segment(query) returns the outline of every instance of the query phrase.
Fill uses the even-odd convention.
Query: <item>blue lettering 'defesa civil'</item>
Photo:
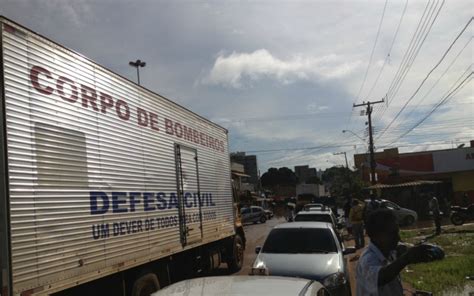
[[[103,239],[137,233],[159,230],[178,226],[180,219],[177,214],[165,215],[165,216],[158,214],[161,210],[178,209],[179,205],[178,195],[174,192],[169,193],[161,192],[114,192],[108,193],[100,191],[92,191],[90,194],[90,211],[91,215],[104,215],[139,212],[156,213],[159,215],[152,215],[145,219],[140,219],[108,223],[96,224],[92,225],[92,236],[94,240]],[[201,207],[201,212],[192,211],[185,214],[183,218],[186,224],[217,219],[217,212],[212,208],[216,206],[211,193],[202,193],[184,192],[183,197],[182,204],[185,209],[196,208]]]
[[[108,194],[101,191],[92,191],[90,194],[90,211],[91,215],[94,215],[110,213],[122,213],[143,211],[146,212],[163,210],[168,209],[178,209],[179,202],[177,194],[174,192],[169,193],[161,192],[112,192]],[[183,204],[185,208],[202,207],[212,207],[216,206],[213,200],[212,193],[201,193],[200,195],[197,193],[185,192],[183,195]]]

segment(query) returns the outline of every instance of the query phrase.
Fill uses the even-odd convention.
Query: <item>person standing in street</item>
[[[439,204],[438,199],[433,195],[432,199],[429,202],[429,207],[432,213],[436,229],[436,235],[439,235],[441,232],[441,218]]]
[[[399,229],[396,217],[392,211],[387,209],[378,209],[371,213],[367,219],[367,233],[370,238],[370,242],[367,248],[362,254],[356,268],[356,296],[403,296],[403,289],[399,273],[401,272],[406,265],[423,262],[428,262],[434,259],[429,245],[420,245],[410,248],[406,248],[401,252],[397,252],[399,240],[400,242]]]
[[[349,220],[349,216],[352,205],[352,200],[351,196],[348,196],[347,198],[347,202],[345,203],[343,208],[346,227],[347,232],[349,236],[352,235],[352,226]]]
[[[353,204],[349,214],[349,221],[352,226],[352,230],[355,242],[355,248],[358,249],[365,247],[364,230],[363,226],[364,220],[364,207],[361,201],[354,199],[352,204]]]

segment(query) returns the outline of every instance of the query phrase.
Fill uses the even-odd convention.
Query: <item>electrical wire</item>
[[[390,58],[390,55],[399,32],[400,27],[403,19],[405,15],[408,4],[408,0],[406,0],[404,8],[400,18],[393,38],[387,55],[381,68],[377,76],[377,77],[369,91],[369,92],[366,97],[366,101],[370,97],[373,91],[379,80],[387,62]]]
[[[388,1],[389,0],[386,0],[384,6],[381,18],[379,23],[378,28],[376,35],[374,44],[372,48],[369,60],[364,76],[362,84],[356,97],[356,99],[359,98],[362,91],[365,85],[368,74],[372,61],[375,50],[378,40],[386,9]]]
[[[472,16],[461,31],[453,41],[448,48],[444,53],[440,59],[435,65],[428,73],[415,91],[408,100],[407,100],[403,106],[389,124],[384,128],[382,132],[378,137],[379,138],[386,132],[400,115],[405,109],[406,107],[416,95],[427,80],[434,71],[440,65],[454,45],[467,28],[471,23],[473,19]]]
[[[415,43],[410,50],[407,56],[404,69],[392,89],[389,90],[386,96],[389,104],[391,100],[393,100],[405,79],[411,68],[414,62],[432,27],[438,16],[441,9],[444,4],[444,0],[438,9],[435,17],[432,20],[428,30],[427,29],[428,24],[433,16],[436,10],[437,3],[432,6],[433,10],[427,13],[430,15],[424,20],[422,25],[415,39]]]
[[[451,91],[445,96],[441,100],[430,112],[413,126],[401,135],[395,140],[391,142],[388,146],[392,145],[393,144],[405,136],[420,125],[429,117],[441,106],[455,94],[455,92],[459,91],[461,89],[466,85],[467,85],[466,81],[471,78],[471,77],[473,73],[472,71],[470,74]],[[464,77],[464,72],[463,75]]]
[[[421,104],[439,82],[445,75],[447,73],[457,60],[461,54],[467,47],[472,40],[472,37],[471,37],[461,50],[458,53],[445,70],[439,77],[435,83],[434,82],[431,88],[430,88],[420,100],[416,106],[414,106],[406,117],[409,118],[412,113],[420,106],[422,106]]]

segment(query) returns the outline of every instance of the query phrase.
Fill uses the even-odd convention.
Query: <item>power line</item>
[[[433,72],[441,63],[447,55],[454,45],[470,24],[472,22],[473,18],[471,16],[471,18],[450,45],[441,58],[435,65],[428,73],[421,83],[412,95],[405,103],[403,106],[392,120],[384,129],[380,135],[377,137],[379,138],[390,128],[393,123],[405,109],[406,107],[416,95],[427,80],[429,77]]]
[[[441,9],[444,4],[444,0],[438,9],[438,10],[435,16],[432,20],[428,30],[427,29],[428,24],[430,21],[436,10],[436,3],[433,7],[433,11],[429,12],[430,15],[424,20],[421,28],[416,37],[415,42],[408,55],[406,61],[404,70],[392,89],[389,89],[387,95],[388,103],[390,103],[390,98],[394,98],[396,95],[406,77],[414,62],[432,27],[438,16]]]
[[[467,84],[466,81],[472,76],[473,72],[471,72],[468,76],[451,91],[440,101],[438,105],[437,105],[424,117],[413,126],[395,140],[388,145],[386,146],[389,146],[396,142],[402,138],[413,130],[421,124],[430,116],[442,105],[453,96],[454,93],[461,89]],[[464,77],[464,72],[463,75]]]
[[[360,95],[365,84],[373,57],[374,52],[377,44],[380,32],[384,17],[388,0],[386,0],[384,6],[381,18],[379,23],[377,32],[374,44],[372,48],[371,54],[369,60],[362,84],[356,97],[356,101],[358,99]]]
[[[309,150],[329,148],[333,149],[336,148],[352,147],[355,145],[353,144],[339,144],[337,145],[331,145],[309,147],[305,147],[283,148],[278,149],[256,150],[248,150],[242,151],[240,152],[251,153],[262,153],[277,152],[294,151]],[[448,139],[445,139],[443,140],[426,142],[414,143],[399,145],[396,147],[408,147],[426,145],[446,143],[452,140]],[[471,138],[455,138],[459,140],[461,139],[465,139],[467,140]]]
[[[472,36],[461,50],[458,53],[445,70],[438,78],[437,80],[432,86],[425,94],[420,100],[417,105],[412,108],[409,114],[406,115],[407,119],[413,113],[415,109],[416,109],[420,106],[424,106],[420,103],[424,101],[424,100],[431,92],[434,88],[455,63],[461,54],[467,47],[472,40]]]
[[[418,33],[420,29],[421,24],[424,22],[426,13],[429,8],[431,11],[430,1],[428,1],[424,11],[420,19],[416,29],[414,33],[413,34],[407,49],[404,54],[402,58],[402,60],[392,81],[390,85],[386,95],[388,100],[388,96],[391,92],[395,84],[398,83],[399,77],[401,77],[401,73],[405,71],[406,66],[406,62],[408,58],[409,53],[412,51],[412,47],[413,47],[416,41],[415,37],[418,36]]]
[[[422,37],[422,32],[426,31],[425,25],[429,22],[428,20],[432,17],[436,9],[437,3],[428,1],[426,6],[415,31],[413,34],[408,47],[403,56],[402,60],[385,96],[386,100],[387,107],[383,111],[378,117],[377,119],[381,118],[387,110],[391,100],[395,96],[409,71],[411,68],[415,59],[419,52],[425,40],[420,44],[419,41]],[[439,8],[437,16],[442,7],[444,0],[442,4]],[[436,19],[436,17],[431,24],[430,29]],[[425,39],[429,32],[429,31],[425,34]],[[419,43],[419,47],[417,50],[416,48]],[[430,5],[431,2],[434,5]],[[425,18],[426,14],[428,16]],[[408,62],[411,60],[411,63]],[[396,92],[394,91],[396,88]]]
[[[445,2],[444,0],[443,0],[436,14],[428,28],[429,29],[424,28],[423,31],[424,36],[422,40],[418,39],[421,40],[417,46],[416,52],[411,57],[409,61],[408,62],[408,66],[409,64],[411,69],[411,65],[413,65],[415,59],[418,55],[418,54],[421,49],[421,48],[429,34],[435,22],[438,17],[441,10]],[[401,83],[399,83],[392,97],[395,97],[399,90],[403,81],[408,73],[409,72],[406,72]],[[431,15],[432,16],[433,15],[435,10],[434,9]]]
[[[379,73],[369,92],[366,97],[366,98],[370,97],[373,91],[379,80],[387,62],[388,61],[396,39],[398,35],[401,24],[407,9],[408,4],[408,0],[406,0],[404,8],[398,23],[396,30],[386,57]]]

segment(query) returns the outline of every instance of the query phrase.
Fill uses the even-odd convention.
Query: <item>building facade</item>
[[[242,182],[251,184],[256,188],[258,184],[259,179],[258,170],[257,159],[256,155],[246,155],[245,152],[236,152],[230,154],[231,162],[238,163],[244,166],[244,168],[245,174],[249,176],[242,179]]]
[[[296,166],[294,167],[295,175],[296,175],[298,179],[298,183],[303,184],[304,184],[312,177],[318,177],[318,173],[316,169],[317,168],[311,168],[307,165],[303,165],[305,166]]]
[[[470,202],[474,202],[474,141],[471,141],[470,147],[462,147],[454,149],[437,150],[429,151],[406,153],[399,153],[398,148],[387,149],[382,152],[375,152],[377,183],[390,184],[397,184],[405,182],[420,180],[436,180],[441,181],[450,187],[453,201],[460,204],[464,194],[467,194]],[[368,182],[370,181],[370,175],[369,154],[356,154],[354,157],[355,166],[361,171],[362,179]]]

